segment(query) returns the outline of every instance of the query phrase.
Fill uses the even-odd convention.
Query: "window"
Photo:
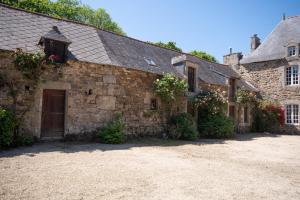
[[[152,59],[146,58],[145,57],[145,61],[146,61],[148,65],[155,66],[156,66],[156,64]]]
[[[48,58],[56,62],[61,63],[65,62],[66,60],[66,55],[67,51],[66,44],[62,42],[57,41],[48,39],[45,39],[45,53]]]
[[[191,92],[195,92],[195,69],[191,67],[188,67],[188,91]]]
[[[298,124],[299,122],[299,105],[295,104],[289,104],[291,105],[286,105],[286,123],[289,124]]]
[[[299,83],[298,67],[299,66],[296,65],[288,67],[286,69],[286,85],[298,85]]]
[[[245,106],[244,109],[244,114],[243,112],[244,116],[244,123],[249,123],[248,118],[248,106]]]
[[[229,91],[230,89],[229,93],[229,97],[232,101],[235,96],[236,92],[236,88],[235,79],[229,79],[229,86],[230,84]]]
[[[292,46],[288,47],[288,57],[295,56],[296,54],[296,46]]]
[[[157,110],[157,99],[154,98],[150,100],[150,110]]]

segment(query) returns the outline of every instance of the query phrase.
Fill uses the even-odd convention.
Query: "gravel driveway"
[[[44,143],[22,148],[0,152],[0,199],[36,199],[40,200],[49,199],[105,199],[109,200],[120,199],[174,199],[178,200],[201,199],[292,199],[300,199],[300,136],[282,136],[248,134],[240,135],[234,140],[202,140],[198,142],[182,142],[153,139],[138,141],[133,141],[124,145],[85,144],[63,143]]]

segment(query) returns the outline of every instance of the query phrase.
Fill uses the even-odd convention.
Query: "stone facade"
[[[234,67],[241,75],[245,79],[249,81],[256,87],[259,89],[261,97],[264,99],[271,99],[279,102],[284,107],[288,104],[295,104],[300,105],[300,94],[299,96],[300,89],[300,85],[286,85],[285,81],[286,79],[286,67],[294,65],[300,65],[300,61],[297,59],[290,60],[284,59],[269,61],[262,62],[245,64]],[[287,124],[280,130],[284,133],[299,133],[300,129],[300,125],[289,125]]]
[[[153,135],[162,133],[165,122],[162,105],[158,98],[158,110],[150,110],[150,102],[151,98],[157,98],[153,93],[153,82],[159,75],[131,69],[106,65],[94,64],[85,62],[69,61],[65,64],[57,66],[51,65],[45,65],[41,78],[37,85],[32,81],[28,80],[22,76],[20,72],[15,70],[11,53],[2,51],[0,54],[0,74],[4,74],[10,80],[14,81],[14,85],[18,91],[15,100],[8,94],[10,90],[7,86],[0,88],[0,105],[10,107],[15,105],[18,114],[23,119],[22,128],[27,131],[31,131],[35,136],[40,137],[41,131],[42,102],[43,92],[44,89],[57,89],[66,91],[65,126],[64,135],[73,134],[81,134],[93,131],[109,122],[116,113],[121,113],[126,121],[128,135]],[[183,100],[177,110],[179,112],[186,112],[186,100]]]

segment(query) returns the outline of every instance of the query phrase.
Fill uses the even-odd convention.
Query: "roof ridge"
[[[300,17],[300,13],[299,15],[296,15],[287,17],[287,19],[296,18],[296,17]]]
[[[20,8],[18,8],[8,5],[4,3],[0,3],[0,6],[16,10],[41,16],[57,20],[73,23],[85,26],[88,26],[96,29],[102,31],[113,34],[117,36],[123,37],[129,39],[146,44],[147,45],[155,46],[155,47],[171,51],[185,55],[193,56],[194,57],[200,60],[215,64],[218,64],[224,66],[229,66],[223,64],[210,61],[203,59],[189,53],[177,51],[178,50],[171,49],[164,47],[159,46],[155,44],[144,41],[131,37],[124,35],[119,34],[111,31],[105,30],[101,28],[99,28],[94,25],[89,24],[80,22],[78,21],[62,18],[60,18],[48,15],[41,13],[36,12]]]

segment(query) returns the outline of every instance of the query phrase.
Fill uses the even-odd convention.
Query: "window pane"
[[[299,80],[298,82],[298,66],[297,65],[292,67],[293,69],[293,74],[292,72],[293,76],[292,74],[293,78],[293,84],[298,84]]]
[[[292,56],[296,55],[296,47],[294,46],[290,46],[292,47],[288,47],[288,56]]]
[[[293,122],[294,124],[298,124],[299,120],[298,118],[299,106],[297,105],[293,105]]]

